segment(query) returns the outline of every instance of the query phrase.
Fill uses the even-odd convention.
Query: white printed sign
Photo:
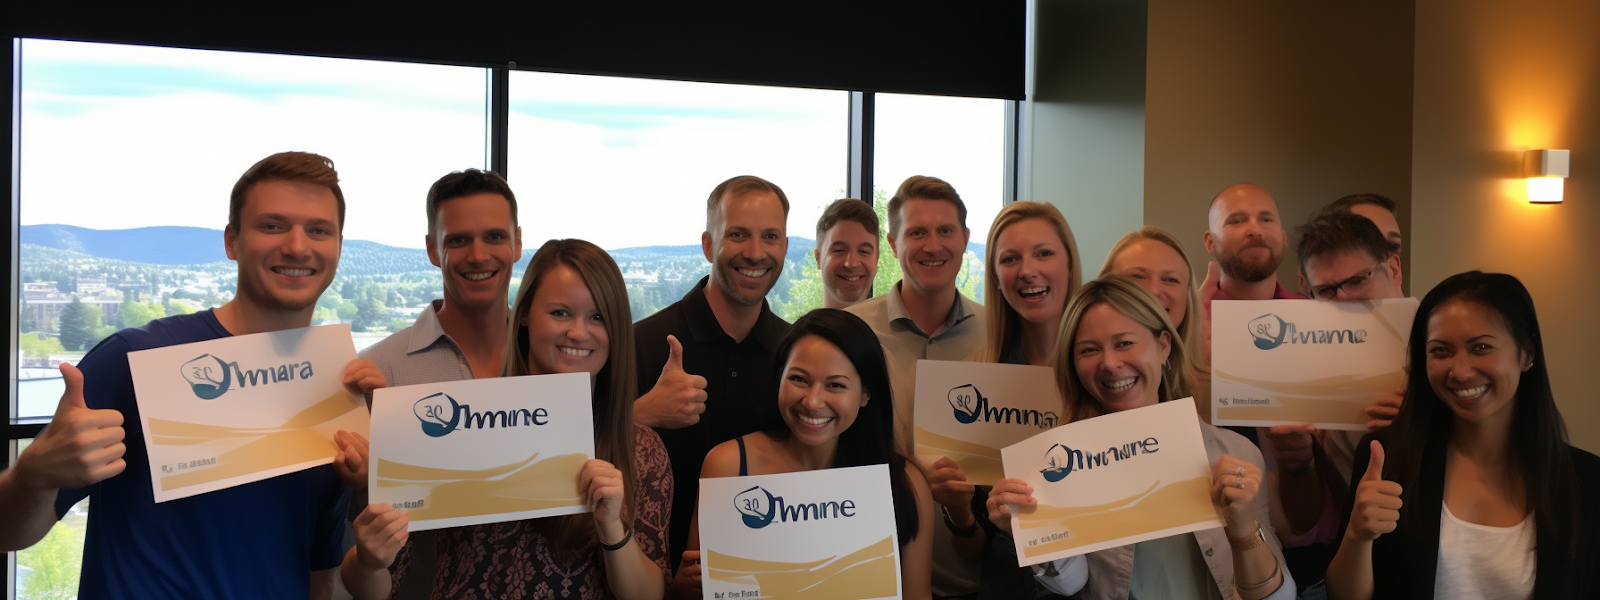
[[[150,466],[154,500],[159,503],[254,482],[332,462],[338,448],[332,440],[338,430],[366,433],[368,421],[363,400],[351,397],[343,387],[343,371],[356,356],[348,325],[332,325],[230,337],[134,352],[128,355]]]
[[[1308,300],[1214,301],[1212,312],[1212,423],[1219,426],[1269,426],[1286,423],[1309,423],[1323,429],[1365,431],[1369,418],[1364,411],[1378,396],[1398,390],[1405,382],[1404,364],[1407,339],[1419,302],[1414,298],[1350,302],[1323,302]]]
[[[886,464],[769,475],[701,479],[698,511],[704,600],[755,598],[778,600],[861,600],[899,597],[901,588],[896,520]]]
[[[1030,510],[1014,510],[1011,525],[1020,565],[1026,566],[1163,537],[1223,526],[1210,500],[1211,471],[1192,397],[1106,415],[1061,426],[1002,450],[1006,477],[1022,479],[1032,486],[1037,505]]]
[[[1003,477],[1000,449],[1059,425],[1064,404],[1057,387],[1053,368],[1046,367],[962,361],[941,361],[919,360],[917,364],[916,401],[914,413],[916,455],[929,466],[940,457],[949,457],[961,468],[969,483],[989,485]]]
[[[586,373],[563,374],[467,380],[379,389],[374,394],[369,459],[369,501],[409,510],[409,531],[416,531],[589,512],[577,484],[584,463],[595,456],[590,376]]]

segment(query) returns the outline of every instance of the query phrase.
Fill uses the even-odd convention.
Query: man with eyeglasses
[[[1331,431],[1326,433],[1308,424],[1285,424],[1269,428],[1263,445],[1271,457],[1285,524],[1275,524],[1292,574],[1317,581],[1338,548],[1340,519],[1346,511],[1338,502],[1345,497],[1355,449],[1362,432]],[[1326,212],[1298,228],[1299,287],[1317,301],[1363,301],[1404,297],[1398,248],[1370,218],[1350,212]],[[1367,407],[1369,429],[1385,428],[1398,413],[1404,388],[1380,397]]]

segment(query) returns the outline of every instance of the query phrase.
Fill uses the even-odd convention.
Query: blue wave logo
[[[183,364],[180,368],[180,374],[189,384],[194,394],[204,400],[213,400],[223,395],[230,389],[232,382],[232,364],[209,354],[204,354]]]
[[[1248,321],[1247,328],[1256,347],[1263,350],[1270,350],[1285,344],[1360,344],[1365,342],[1367,331],[1363,329],[1299,330],[1295,323],[1286,321],[1274,314],[1269,313]]]
[[[734,500],[735,508],[741,515],[741,519],[746,526],[753,529],[762,529],[772,522],[777,513],[774,509],[776,497],[759,486],[755,486],[744,491],[735,496]]]
[[[734,508],[740,513],[742,522],[751,529],[763,529],[776,521],[782,523],[812,521],[843,518],[848,518],[856,516],[857,507],[853,500],[833,501],[810,503],[787,504],[783,496],[775,495],[759,486],[754,486],[734,495]]]
[[[1025,425],[1045,429],[1053,428],[1058,424],[1059,418],[1054,412],[1044,412],[1000,406],[992,406],[990,400],[986,397],[971,383],[950,389],[947,395],[947,400],[952,408],[955,420],[962,424],[971,424],[981,420],[986,422]]]
[[[1060,444],[1054,444],[1046,453],[1041,465],[1040,473],[1047,481],[1052,483],[1060,481],[1069,475],[1073,469],[1072,450]]]
[[[449,395],[439,392],[425,397],[414,403],[413,409],[414,415],[420,420],[422,432],[431,437],[441,437],[455,430],[460,420],[461,406]],[[445,408],[444,402],[448,402],[449,408]]]
[[[1119,446],[1112,446],[1101,452],[1088,452],[1071,448],[1059,443],[1052,445],[1046,452],[1039,466],[1040,473],[1047,482],[1054,483],[1061,481],[1073,472],[1109,466],[1115,463],[1132,459],[1139,455],[1157,453],[1160,449],[1159,440],[1153,437],[1125,443]]]

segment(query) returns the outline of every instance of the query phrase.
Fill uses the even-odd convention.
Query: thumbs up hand
[[[673,335],[666,338],[669,346],[669,355],[656,385],[636,401],[633,408],[635,421],[648,426],[673,429],[686,427],[697,423],[705,409],[707,381],[704,377],[687,373],[683,366],[683,349],[681,344]]]
[[[1220,269],[1218,265],[1215,261],[1209,261],[1207,268],[1207,273],[1205,278],[1199,285],[1197,292],[1198,298],[1207,313],[1209,313],[1209,308],[1212,300],[1215,294],[1220,291]]]
[[[83,398],[83,375],[73,365],[62,363],[60,367],[66,387],[52,421],[17,459],[16,468],[21,482],[39,489],[67,489],[81,487],[107,479],[125,469],[123,415],[115,409],[88,409]]]
[[[1402,489],[1399,483],[1382,479],[1382,473],[1385,457],[1381,443],[1373,439],[1371,446],[1371,455],[1367,469],[1358,485],[1353,509],[1346,537],[1357,541],[1368,542],[1395,530],[1399,516],[1399,510],[1403,504],[1401,498]]]

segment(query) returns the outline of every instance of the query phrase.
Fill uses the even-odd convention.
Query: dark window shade
[[[1025,7],[1023,0],[876,2],[862,0],[669,2],[465,1],[450,6],[289,1],[272,3],[135,2],[18,0],[5,9],[4,28],[11,36],[437,63],[489,67],[515,62],[520,69],[735,83],[1013,99],[1023,99]]]

